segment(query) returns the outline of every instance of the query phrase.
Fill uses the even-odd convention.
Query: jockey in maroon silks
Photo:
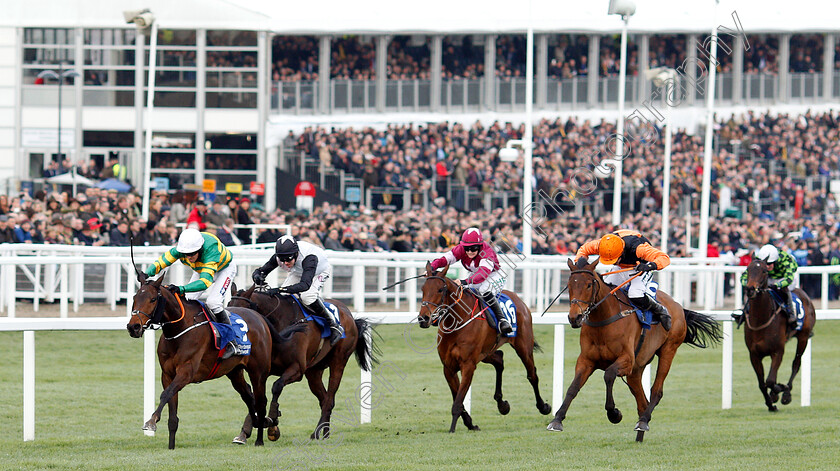
[[[492,310],[497,320],[497,326],[501,334],[505,335],[513,331],[511,325],[503,313],[497,301],[496,297],[503,289],[505,281],[495,250],[487,243],[483,239],[481,232],[478,228],[472,227],[464,231],[459,244],[439,258],[432,261],[431,266],[435,271],[459,260],[463,266],[470,274],[465,280],[453,280],[459,284],[477,291]]]

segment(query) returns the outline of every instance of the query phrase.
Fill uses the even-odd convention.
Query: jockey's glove
[[[169,284],[166,288],[175,294],[184,294],[184,287],[173,284]]]
[[[265,280],[266,278],[264,274],[262,273],[260,269],[256,269],[253,273],[252,275],[252,279],[257,285],[261,285],[265,284]]]
[[[266,291],[267,295],[275,297],[281,295],[285,295],[289,294],[289,293],[286,287],[281,287],[277,288],[271,288]]]
[[[657,265],[653,262],[640,262],[636,267],[636,271],[639,272],[648,272],[652,271],[657,270]]]

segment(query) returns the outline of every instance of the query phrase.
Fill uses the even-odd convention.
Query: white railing
[[[132,298],[136,289],[135,272],[129,258],[129,249],[124,247],[102,247],[3,245],[0,249],[0,300],[8,311],[8,318],[0,318],[0,331],[24,331],[24,440],[34,440],[34,330],[123,330],[127,317],[67,318],[70,300],[76,312],[86,296],[84,270],[87,266],[104,265],[105,295],[111,304],[111,310],[116,310],[116,299],[126,299],[126,317],[130,312]],[[349,270],[349,291],[335,291],[331,282],[324,286],[326,297],[350,298],[354,313],[383,324],[403,324],[409,329],[417,313],[418,283],[412,282],[396,286],[390,294],[380,289],[390,282],[419,274],[425,262],[441,254],[330,252],[330,259],[336,271]],[[722,409],[731,408],[732,398],[733,327],[729,315],[732,308],[741,306],[741,289],[734,289],[734,301],[724,308],[723,288],[724,274],[739,277],[745,268],[719,265],[701,265],[697,263],[721,263],[716,259],[674,259],[672,265],[660,273],[660,284],[685,306],[706,313],[723,322],[724,336],[722,354]],[[554,347],[552,400],[556,411],[563,399],[564,341],[567,313],[554,311],[540,315],[551,300],[561,289],[561,278],[568,269],[565,256],[534,256],[525,262],[511,255],[502,259],[502,268],[509,272],[508,287],[514,287],[517,279],[528,289],[520,291],[527,304],[533,308],[534,323],[554,325]],[[271,253],[272,244],[231,248],[239,267],[237,280],[242,286],[250,285],[250,267],[262,265]],[[155,334],[147,331],[144,342],[144,421],[155,407]],[[59,300],[60,318],[15,319],[16,299],[32,297],[36,310],[38,299]],[[817,311],[817,320],[840,320],[840,309],[828,309],[828,276],[840,272],[838,266],[801,267],[799,273],[821,274],[822,294]],[[801,377],[801,405],[810,406],[811,344],[802,359]],[[134,258],[141,267],[154,261],[166,247],[137,247]],[[393,302],[394,310],[386,312],[366,312],[366,303],[376,301],[386,304],[389,297]],[[184,283],[188,270],[177,262],[167,275],[176,283]],[[33,285],[32,291],[20,290],[16,274],[19,269]],[[366,268],[376,269],[374,290],[365,287]],[[370,402],[362,402],[360,420],[366,424],[371,418]],[[371,386],[371,373],[362,371],[361,384]],[[277,285],[277,269],[269,282]],[[696,284],[696,298],[691,297],[692,284]],[[648,373],[644,384],[650,384]]]

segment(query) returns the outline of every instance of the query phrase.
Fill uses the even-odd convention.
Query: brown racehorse
[[[305,321],[299,305],[289,295],[273,296],[257,290],[253,285],[246,291],[237,291],[235,283],[232,288],[233,295],[229,305],[248,307],[261,314],[275,329],[280,330],[295,326],[300,328],[301,335],[295,335],[291,340],[273,351],[270,373],[281,377],[273,384],[269,418],[268,438],[273,441],[279,438],[277,423],[279,412],[278,398],[285,386],[301,380],[305,375],[311,391],[318,399],[321,410],[321,415],[311,439],[328,438],[330,431],[330,418],[335,402],[335,396],[340,384],[349,357],[355,352],[358,365],[365,371],[370,371],[372,364],[377,362],[376,357],[378,350],[370,337],[371,325],[364,319],[354,319],[347,306],[337,300],[327,300],[339,309],[341,325],[345,328],[345,337],[331,347],[328,339],[322,338],[320,329],[312,322]],[[250,415],[246,419],[239,436],[234,439],[234,443],[245,443],[252,431],[252,419]],[[323,373],[326,368],[330,369],[328,388],[323,387]]]
[[[504,291],[515,303],[517,319],[517,335],[513,338],[503,337],[483,319],[478,317],[482,310],[478,297],[445,277],[448,267],[436,273],[428,262],[426,268],[426,280],[422,287],[422,301],[418,319],[421,328],[428,328],[431,323],[438,323],[437,347],[446,380],[453,396],[452,415],[450,433],[454,433],[458,419],[462,418],[465,426],[470,430],[480,430],[473,422],[470,415],[464,408],[463,402],[471,384],[472,378],[479,361],[493,365],[496,371],[496,383],[494,396],[500,413],[505,416],[510,410],[510,404],[503,399],[502,391],[503,353],[499,348],[506,343],[510,343],[525,365],[527,377],[533,388],[536,399],[536,407],[544,415],[550,413],[551,406],[542,400],[539,390],[539,382],[533,357],[534,348],[539,348],[535,341],[530,310],[515,293]],[[461,374],[460,381],[458,375],[459,370]]]
[[[148,281],[145,274],[138,271],[138,279],[141,285],[133,299],[132,314],[126,328],[132,337],[139,339],[148,328],[161,328],[162,334],[158,344],[157,353],[162,372],[161,379],[163,389],[158,407],[142,429],[155,431],[164,405],[169,404],[169,449],[174,449],[176,433],[179,421],[177,416],[178,392],[187,385],[225,376],[229,378],[234,388],[248,407],[249,417],[258,424],[263,425],[266,406],[265,386],[270,365],[272,346],[295,333],[290,331],[280,335],[271,328],[259,314],[249,309],[230,310],[242,317],[248,327],[247,336],[251,343],[250,356],[234,356],[222,361],[214,344],[214,336],[199,303],[192,301],[186,301],[183,296],[161,287],[163,276],[154,281]],[[259,427],[256,446],[263,445],[263,428]],[[243,375],[243,370],[247,372],[253,388],[253,394]]]
[[[779,398],[778,393],[782,392],[782,404],[789,404],[792,398],[791,393],[793,381],[799,370],[802,355],[806,348],[814,327],[816,319],[814,306],[805,292],[799,289],[791,290],[799,296],[805,311],[802,329],[798,331],[788,329],[787,316],[783,311],[783,306],[776,306],[768,287],[769,270],[766,262],[755,258],[747,267],[747,280],[745,288],[748,301],[744,314],[746,326],[744,333],[746,345],[750,354],[750,360],[757,377],[759,386],[770,412],[778,411],[775,405]],[[783,358],[786,342],[795,335],[797,339],[796,354],[792,364],[792,371],[788,385],[776,383],[777,373]],[[771,366],[765,382],[764,376],[763,361],[765,356],[771,356]]]
[[[576,363],[574,378],[568,389],[563,403],[548,427],[550,431],[563,431],[562,422],[572,401],[595,369],[603,369],[606,386],[606,400],[605,407],[609,421],[617,425],[622,419],[622,413],[614,406],[613,385],[617,377],[626,376],[629,389],[635,397],[639,419],[635,427],[637,434],[636,440],[641,442],[649,428],[652,412],[663,397],[663,385],[678,347],[684,342],[704,349],[708,341],[719,342],[721,338],[720,326],[709,316],[684,309],[663,291],[657,291],[657,300],[667,308],[672,318],[672,326],[669,332],[658,325],[653,326],[646,334],[622,290],[611,295],[611,289],[595,271],[598,260],[590,263],[582,257],[575,265],[570,258],[567,265],[572,270],[568,282],[570,304],[569,321],[572,328],[581,328],[580,337],[581,351]],[[646,398],[641,381],[643,370],[653,359],[654,354],[659,357],[655,380],[651,390],[651,400]]]

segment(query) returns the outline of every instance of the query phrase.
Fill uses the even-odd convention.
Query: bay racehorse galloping
[[[542,400],[539,390],[539,382],[533,357],[534,348],[539,348],[534,339],[531,314],[528,308],[515,293],[504,291],[514,303],[516,308],[517,330],[516,338],[503,337],[480,316],[482,309],[478,298],[469,290],[463,288],[445,277],[448,267],[436,273],[427,262],[424,283],[422,287],[422,301],[418,319],[421,328],[428,328],[431,323],[438,323],[437,348],[444,370],[444,374],[452,394],[453,400],[450,432],[454,433],[459,416],[469,430],[480,430],[473,422],[470,415],[464,408],[463,401],[470,386],[475,369],[479,361],[493,365],[496,371],[496,383],[494,396],[500,413],[505,416],[510,410],[510,404],[503,399],[502,391],[503,353],[499,348],[509,342],[525,365],[528,380],[532,385],[536,399],[536,407],[544,415],[550,413],[551,406]],[[462,374],[459,380],[458,371]]]
[[[280,343],[294,332],[286,332],[283,337],[271,328],[259,314],[249,309],[230,310],[241,316],[248,326],[247,336],[251,343],[250,356],[235,356],[222,360],[214,344],[214,336],[205,314],[199,304],[161,287],[163,276],[154,281],[149,281],[144,273],[138,270],[137,275],[141,285],[133,299],[132,314],[126,328],[132,337],[139,339],[148,328],[161,328],[162,332],[157,349],[163,389],[158,406],[142,429],[155,431],[164,405],[169,404],[169,449],[174,449],[176,433],[179,421],[177,416],[178,392],[187,385],[226,376],[247,406],[250,416],[255,423],[260,424],[256,445],[261,447],[266,404],[265,386],[270,366],[273,344]],[[243,371],[247,371],[253,388],[253,393],[244,378]]]
[[[745,288],[747,303],[744,313],[745,326],[744,333],[746,345],[750,354],[750,360],[757,377],[759,386],[770,412],[778,411],[775,405],[779,398],[778,393],[782,393],[782,404],[789,404],[792,398],[791,391],[794,379],[800,369],[801,357],[807,346],[815,324],[815,308],[806,293],[800,289],[791,290],[801,301],[805,313],[801,330],[798,331],[788,328],[787,317],[782,311],[784,306],[776,304],[768,286],[769,269],[766,262],[760,259],[753,259],[747,268],[747,280]],[[792,372],[787,385],[776,383],[777,374],[783,358],[786,342],[795,336],[797,340],[796,354],[792,364]],[[770,369],[766,381],[764,377],[763,359],[767,356],[771,357]]]
[[[248,307],[259,313],[278,331],[293,326],[300,329],[300,335],[296,335],[288,342],[273,350],[270,373],[281,377],[272,385],[272,398],[268,415],[271,425],[268,429],[268,438],[273,441],[279,438],[277,423],[279,412],[278,398],[285,386],[301,380],[303,376],[307,378],[310,390],[318,399],[321,410],[321,416],[311,438],[316,439],[329,437],[331,413],[335,404],[335,396],[340,384],[349,357],[355,352],[357,362],[362,370],[370,372],[372,364],[377,362],[376,357],[378,350],[372,342],[370,334],[372,327],[365,319],[354,319],[348,307],[337,300],[326,300],[338,308],[340,321],[346,336],[331,347],[328,339],[322,338],[321,331],[313,321],[306,321],[299,304],[289,295],[272,296],[256,289],[254,284],[247,290],[238,290],[233,284],[230,306]],[[234,443],[245,443],[252,431],[252,419],[250,415],[246,419],[239,436],[234,439]],[[328,387],[324,388],[323,375],[326,368],[330,369]]]
[[[572,270],[568,282],[570,304],[569,321],[572,328],[581,328],[580,337],[581,350],[576,363],[574,379],[568,388],[564,401],[547,430],[560,431],[570,404],[595,369],[603,369],[606,386],[606,400],[605,407],[609,421],[617,425],[622,419],[622,413],[614,406],[613,387],[616,378],[626,376],[628,386],[636,400],[639,419],[635,427],[637,434],[636,440],[641,442],[649,428],[652,412],[663,397],[663,385],[678,347],[684,342],[704,349],[708,341],[719,342],[721,338],[720,327],[711,317],[684,309],[663,291],[657,291],[657,299],[671,314],[672,324],[670,332],[655,324],[646,334],[623,290],[613,294],[611,289],[595,271],[598,260],[589,263],[582,257],[575,265],[570,258],[567,265]],[[659,357],[655,380],[651,389],[650,401],[646,398],[641,381],[643,370],[653,359],[654,354]]]

